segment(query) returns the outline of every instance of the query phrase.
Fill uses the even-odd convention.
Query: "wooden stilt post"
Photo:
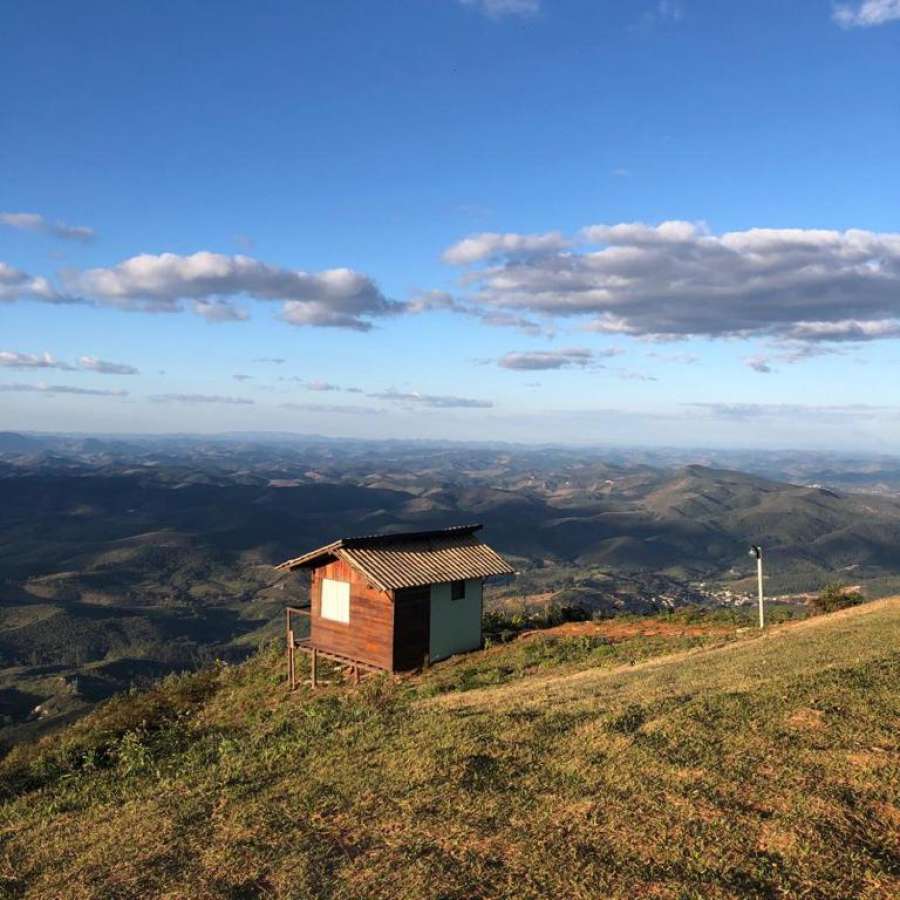
[[[288,680],[289,690],[293,691],[294,687],[294,657],[293,636],[291,626],[291,617],[290,610],[286,610],[286,644],[287,658]]]
[[[311,684],[314,690],[317,686],[317,660],[318,652],[316,648],[313,648],[311,658]]]
[[[359,667],[356,665],[354,665],[353,670],[353,681],[355,685],[358,685],[360,680],[359,675]]]
[[[293,630],[289,630],[289,664],[290,686],[291,691],[296,690],[296,678],[295,647],[294,634]]]

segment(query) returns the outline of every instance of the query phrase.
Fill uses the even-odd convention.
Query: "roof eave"
[[[285,562],[274,567],[278,571],[294,571],[301,568],[308,569],[316,569],[328,561],[340,560],[346,563],[361,573],[367,581],[380,590],[385,591],[391,590],[355,559],[350,560],[343,554],[341,544],[343,542],[338,541],[326,548],[321,548],[311,553]]]
[[[337,558],[337,551],[341,545],[342,541],[335,541],[333,543],[317,549],[298,557],[290,559],[273,567],[277,570],[282,571],[293,571],[299,568],[315,568],[323,560],[329,557]]]

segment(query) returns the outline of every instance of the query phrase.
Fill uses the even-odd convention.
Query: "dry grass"
[[[151,694],[118,700],[37,750],[15,752],[2,766],[6,799],[0,811],[0,891],[11,897],[537,897],[774,897],[896,897],[900,889],[898,808],[900,799],[900,600],[783,628],[765,637],[723,644],[722,636],[636,636],[611,646],[575,637],[523,641],[445,666],[411,682],[369,681],[358,692],[339,688],[288,697],[280,690],[281,659],[272,652],[242,666],[168,682]],[[500,671],[497,686],[479,686]]]

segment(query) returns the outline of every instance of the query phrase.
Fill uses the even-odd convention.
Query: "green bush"
[[[482,621],[484,635],[490,640],[505,643],[524,631],[548,628],[568,622],[579,621],[587,621],[590,617],[589,613],[579,606],[561,605],[553,603],[544,610],[528,613],[509,613],[502,611],[486,611]]]
[[[865,598],[860,592],[849,589],[846,585],[839,583],[831,583],[819,595],[812,600],[812,605],[818,612],[829,613],[855,606],[865,602]]]

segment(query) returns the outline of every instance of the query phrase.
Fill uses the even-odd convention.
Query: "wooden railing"
[[[293,627],[292,616],[297,615],[303,615],[310,619],[311,612],[309,607],[302,608],[289,606],[286,609],[286,635],[288,662],[288,684],[291,691],[296,689],[295,650],[297,645]]]
[[[292,617],[296,615],[311,617],[310,607],[303,608],[288,606],[286,610],[286,639],[288,663],[288,682],[289,690],[293,691],[297,688],[295,653],[298,649],[310,656],[310,684],[314,689],[319,685],[318,672],[319,657],[337,665],[340,669],[349,671],[354,684],[360,684],[360,670],[370,673],[381,673],[383,669],[365,662],[321,649],[311,644],[309,639],[298,641],[295,636]]]

